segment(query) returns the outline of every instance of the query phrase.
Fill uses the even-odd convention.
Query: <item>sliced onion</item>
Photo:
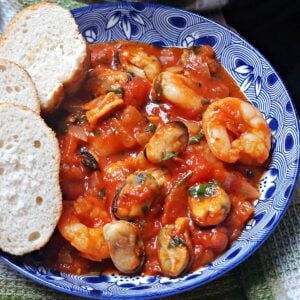
[[[69,126],[68,133],[73,136],[80,140],[84,141],[85,142],[89,141],[88,140],[86,133],[83,127],[74,125],[70,125],[72,126]]]

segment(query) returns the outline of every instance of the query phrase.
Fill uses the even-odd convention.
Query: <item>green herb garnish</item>
[[[177,236],[172,236],[172,240],[169,242],[168,247],[169,248],[174,248],[180,246],[182,246],[186,245],[186,242],[179,237]]]
[[[145,220],[141,220],[140,224],[141,228],[145,228],[146,224],[146,221]]]
[[[149,210],[149,206],[147,205],[143,205],[141,209],[143,214],[145,215]]]
[[[194,144],[199,144],[200,140],[204,137],[204,134],[202,130],[199,133],[191,137],[190,136],[189,143],[189,144],[193,145]]]
[[[155,131],[157,127],[155,124],[150,123],[146,130],[146,132],[155,132]]]
[[[211,100],[206,98],[205,98],[201,100],[201,104],[203,105],[207,105],[211,103]]]
[[[162,161],[166,161],[167,160],[172,159],[172,158],[177,156],[177,154],[173,152],[169,151],[164,151],[163,154]]]
[[[111,92],[115,93],[116,95],[122,98],[124,95],[124,88],[122,87],[118,87],[120,88],[112,89],[108,89],[106,92],[106,93]]]
[[[189,187],[188,193],[189,191],[189,196],[193,198],[198,198],[202,196],[207,197],[212,195],[215,193],[215,189],[217,184],[216,181],[212,181],[212,182],[198,184],[190,188]]]

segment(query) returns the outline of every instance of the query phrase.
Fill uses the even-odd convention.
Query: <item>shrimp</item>
[[[197,91],[192,88],[192,84],[188,78],[182,75],[169,72],[163,72],[156,78],[154,86],[155,90],[161,91],[161,96],[174,105],[188,111],[200,111],[203,105],[202,106],[203,97],[195,92]]]
[[[65,239],[70,242],[72,246],[78,250],[82,256],[94,261],[100,261],[107,258],[110,258],[110,255],[107,243],[104,238],[103,231],[103,225],[111,221],[105,210],[104,204],[95,197],[91,196],[87,196],[86,198],[80,197],[75,201],[64,201],[62,215],[58,224],[58,230]]]
[[[225,191],[213,181],[208,183],[202,183],[194,186],[189,189],[188,205],[190,210],[192,219],[197,225],[203,227],[217,225],[226,219],[231,207],[231,202],[229,197]]]
[[[203,125],[204,133],[210,149],[217,158],[225,162],[232,163],[239,161],[244,164],[262,165],[268,158],[271,144],[271,132],[265,120],[260,112],[252,105],[237,98],[228,97],[219,100],[209,105],[203,116]]]
[[[149,141],[145,148],[145,156],[150,162],[155,163],[160,163],[176,156],[185,150],[187,146],[189,138],[188,130],[184,123],[179,121],[173,121],[159,127]]]
[[[160,73],[161,67],[160,63],[157,57],[153,55],[149,55],[142,50],[144,49],[128,46],[123,48],[119,56],[121,63],[125,67],[127,71],[131,72],[137,76],[143,78],[153,81],[157,76]]]

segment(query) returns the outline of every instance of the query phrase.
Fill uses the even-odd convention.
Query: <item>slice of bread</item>
[[[53,131],[48,127],[40,116],[27,108],[10,104],[0,104],[0,248],[4,251],[14,255],[21,255],[39,249],[47,243],[55,228],[60,216],[62,208],[62,197],[59,184],[59,170],[60,154],[58,142]]]
[[[64,96],[76,92],[85,76],[90,61],[86,42],[80,34],[74,19],[69,11],[55,4],[45,3],[33,5],[23,10],[13,18],[0,40],[0,56],[15,62],[28,71],[32,78],[36,86],[41,103],[41,108],[43,113],[47,113],[51,112],[57,108],[61,102]]]
[[[40,112],[40,101],[34,84],[28,72],[16,64],[12,62],[5,59],[0,59],[0,102],[11,103],[18,105],[26,106],[27,107],[39,114]]]

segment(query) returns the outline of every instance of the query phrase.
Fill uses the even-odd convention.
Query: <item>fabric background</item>
[[[167,298],[168,299],[217,299],[234,299],[267,300],[276,299],[280,300],[291,299],[300,299],[300,186],[299,180],[291,203],[284,217],[274,232],[258,251],[242,264],[222,277],[202,287],[180,295]],[[14,271],[0,262],[0,299],[33,299],[57,300],[80,299],[80,298],[60,293],[35,283]],[[11,17],[26,4],[29,4],[40,1],[30,0],[0,0],[0,34]],[[96,1],[56,0],[60,4],[69,9]],[[205,9],[205,1],[197,0],[193,4],[189,4],[189,9],[197,9],[201,8],[203,13]],[[222,15],[218,13],[209,14],[208,16],[219,22],[224,24],[225,21]],[[218,3],[226,3],[226,1],[221,1]]]

